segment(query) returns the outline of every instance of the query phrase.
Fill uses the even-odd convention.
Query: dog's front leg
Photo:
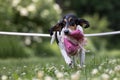
[[[63,44],[62,43],[62,42],[58,44],[63,57],[64,58],[66,63],[71,66],[72,62],[71,58],[69,57],[65,49]]]

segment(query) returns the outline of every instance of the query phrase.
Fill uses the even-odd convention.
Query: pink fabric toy
[[[81,30],[76,30],[74,31],[73,31],[69,34],[67,36],[68,38],[64,38],[64,42],[65,48],[69,56],[70,55],[75,55],[77,52],[78,48],[80,48],[80,45],[79,44],[84,40],[84,36],[83,32],[79,31]],[[73,40],[72,42],[71,39],[72,39]],[[74,40],[76,42],[73,42]],[[69,38],[70,38],[71,38],[70,40]]]
[[[78,41],[83,39],[84,35],[80,30],[77,30],[73,31],[68,35],[72,37]]]

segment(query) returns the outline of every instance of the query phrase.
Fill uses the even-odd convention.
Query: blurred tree
[[[29,32],[40,32],[45,31],[43,32],[48,32],[49,27],[51,26],[60,18],[61,10],[57,4],[55,4],[53,0],[32,0],[26,1],[20,0],[13,0],[12,5],[12,6],[14,9],[14,17],[13,21],[15,25],[16,24],[18,26],[17,29],[18,31]],[[17,3],[16,5],[16,2],[17,1],[20,1],[18,2]]]
[[[16,29],[19,32],[33,32],[44,33],[48,33],[49,28],[57,22],[60,17],[61,11],[61,10],[58,4],[55,4],[53,0],[31,0],[27,1],[19,0],[13,0],[12,3],[12,5],[11,5],[14,10],[13,22],[12,23],[17,26]],[[29,45],[32,46],[32,43],[35,42],[40,42],[42,41],[40,37],[25,37],[25,44],[29,46]]]
[[[0,30],[3,31],[9,31],[26,32],[44,33],[48,33],[48,29],[57,22],[60,17],[61,11],[61,10],[58,4],[55,3],[54,0],[4,0],[0,0]],[[13,49],[13,47],[8,47],[9,44],[10,43],[15,40],[15,43],[12,43],[11,46],[14,45],[12,46],[16,45],[16,47],[23,48],[19,45],[22,41],[22,46],[26,49],[25,51],[23,50],[26,54],[27,51],[28,53],[32,51],[34,52],[38,52],[39,51],[35,51],[38,44],[36,43],[41,43],[42,40],[40,37],[22,37],[22,40],[21,40],[17,38],[13,38],[11,39],[4,37],[1,36],[1,40],[3,40],[2,43],[0,43],[0,46],[3,43],[5,43],[4,46],[7,48],[3,50],[6,50],[8,48],[10,52],[11,49],[11,53],[14,52]],[[38,48],[42,50],[43,47],[39,46],[41,47]],[[4,40],[5,39],[9,40],[6,44],[6,42],[6,40]],[[3,51],[0,51],[0,54],[5,54],[1,52]],[[25,45],[30,47],[29,48],[25,47]],[[23,40],[24,42],[26,44],[23,44]],[[14,54],[18,55],[16,53],[16,52]],[[14,50],[15,48],[17,52],[17,50],[15,47]],[[4,52],[7,53],[7,52],[8,51]],[[2,50],[2,48],[0,49],[1,50]],[[41,45],[43,44],[39,44]]]

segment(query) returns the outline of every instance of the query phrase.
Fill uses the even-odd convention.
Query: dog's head
[[[76,16],[72,14],[69,14],[65,16],[64,15],[63,20],[65,24],[64,29],[65,27],[64,33],[67,34],[69,33],[69,30],[74,31],[72,30],[76,30],[77,25],[79,25],[83,27],[84,28],[88,28],[89,26],[89,22],[84,19],[77,18]]]
[[[77,25],[79,25],[83,27],[84,28],[88,28],[89,26],[89,22],[84,19],[77,18],[75,15],[71,14],[69,14],[65,15],[62,19],[63,20],[61,20],[54,26],[50,29],[50,35],[54,34],[53,33],[53,31],[57,31],[61,32],[61,31],[64,27],[64,30],[65,28],[64,33],[67,34],[69,33],[69,29],[74,30],[76,29]]]
[[[77,26],[76,22],[77,24],[77,17],[75,15],[69,14],[67,16],[66,14],[63,18],[63,21],[65,25],[64,26],[64,33],[66,36],[69,32],[70,29],[71,31],[76,29],[76,24]]]

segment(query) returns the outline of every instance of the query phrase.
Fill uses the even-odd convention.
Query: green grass
[[[51,57],[35,58],[17,59],[1,59],[0,62],[0,80],[3,80],[4,77],[5,79],[4,80],[49,80],[47,79],[52,80],[115,80],[113,79],[118,80],[120,79],[120,59],[115,58],[111,58],[100,56],[102,57],[90,56],[90,55],[86,57],[86,63],[85,67],[81,69],[76,67],[77,68],[72,69],[67,66],[64,61],[62,57]]]

